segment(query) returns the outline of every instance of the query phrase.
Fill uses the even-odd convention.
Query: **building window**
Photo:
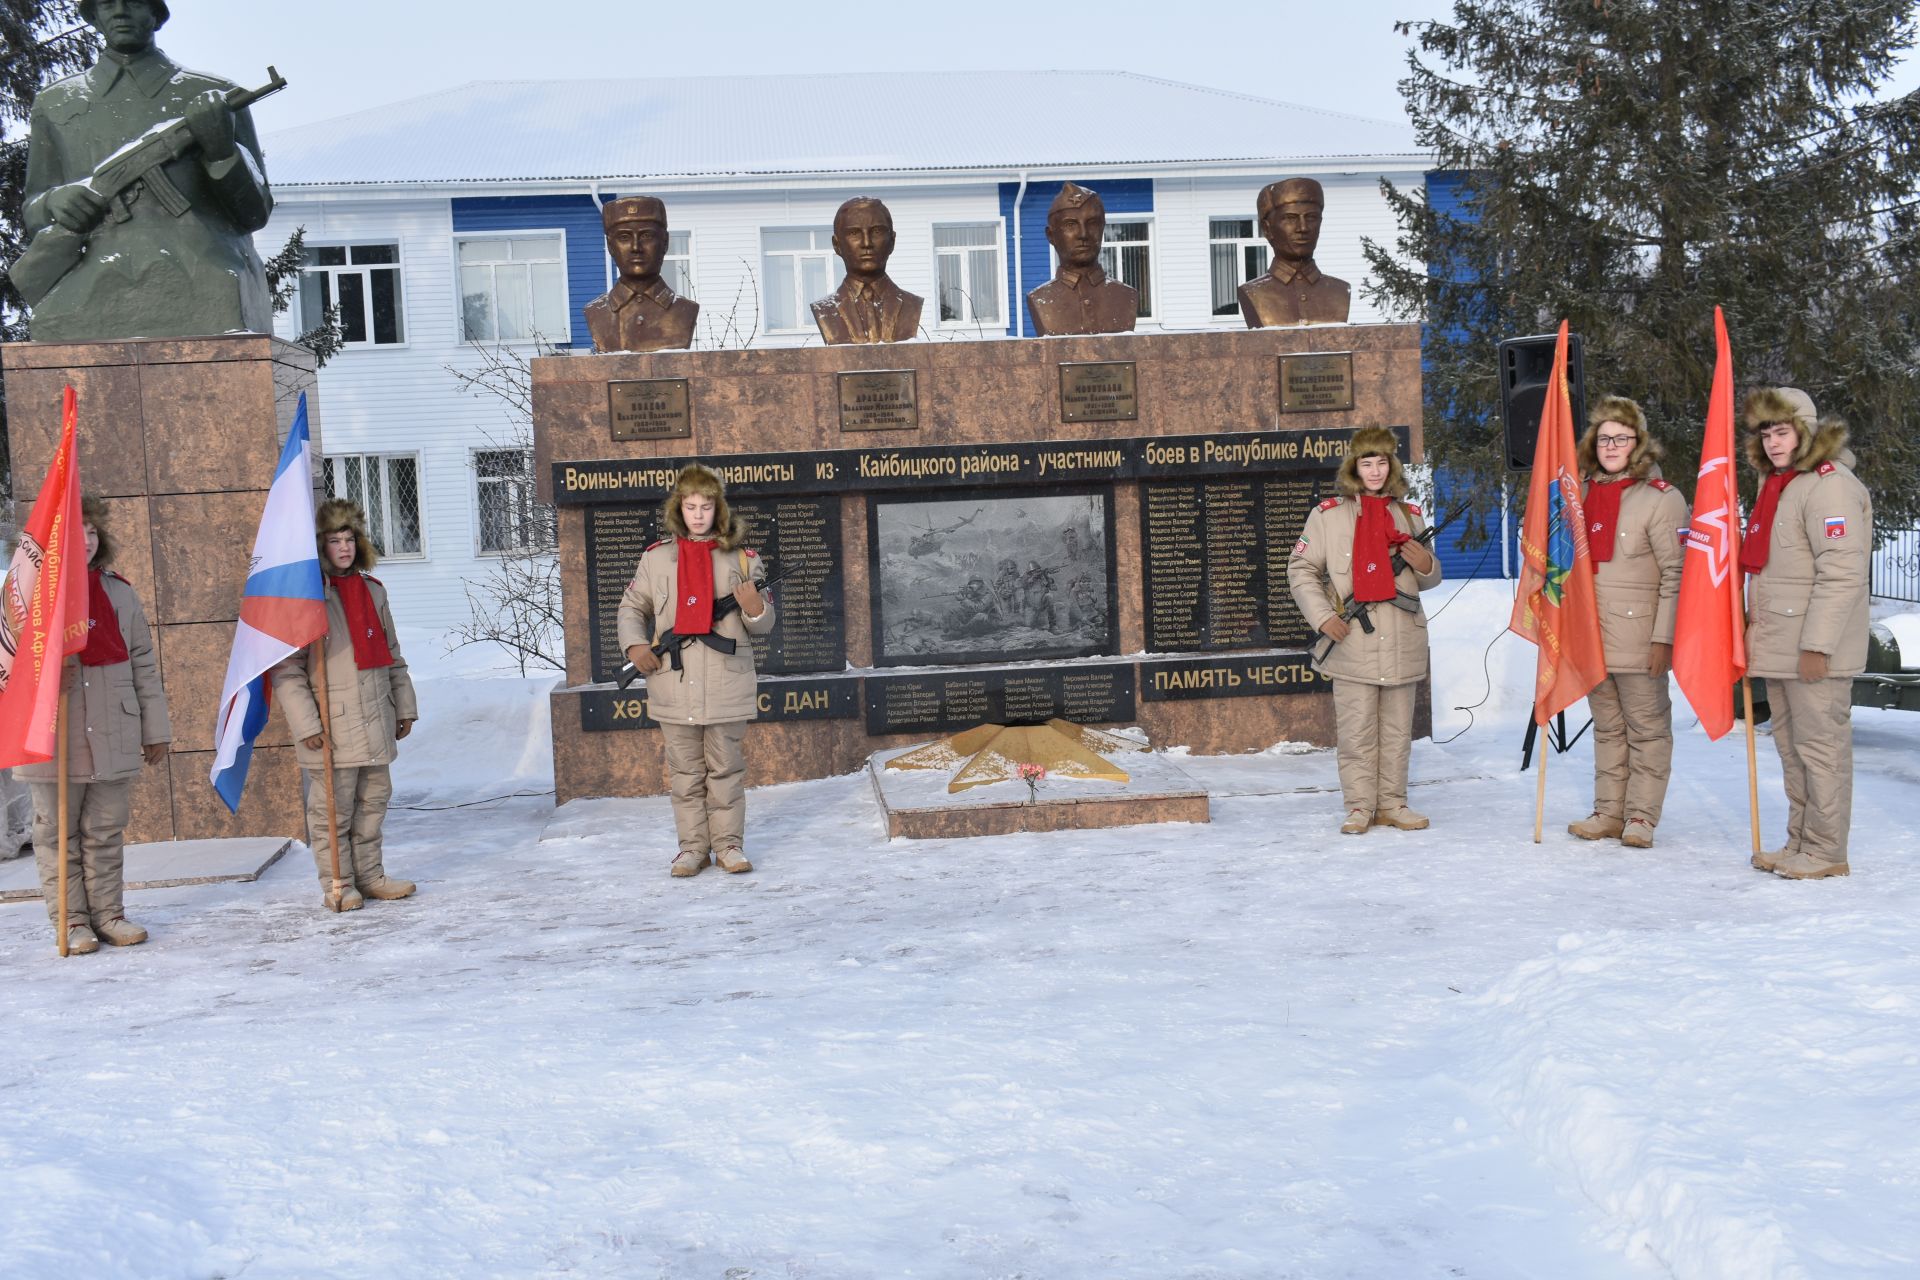
[[[695,298],[692,264],[691,235],[690,231],[670,231],[668,237],[668,247],[662,263],[661,276],[666,285],[678,295],[691,299]]]
[[[336,309],[343,340],[347,346],[393,345],[405,342],[398,244],[364,244],[344,246],[308,246],[301,274],[300,293],[302,332],[322,327],[327,309]]]
[[[1253,219],[1213,218],[1209,223],[1212,294],[1212,315],[1220,317],[1241,315],[1237,292],[1239,286],[1265,273],[1270,260],[1270,246],[1259,234]]]
[[[1134,288],[1137,293],[1137,317],[1150,318],[1155,314],[1152,286],[1152,221],[1148,219],[1110,219],[1106,222],[1101,262],[1108,276]]]
[[[935,250],[939,322],[959,324],[1001,324],[1003,312],[999,305],[1006,282],[1000,265],[1000,228],[997,223],[935,225],[933,229]]]
[[[457,243],[463,340],[470,342],[542,341],[555,346],[568,343],[571,339],[563,236],[551,234],[461,238]]]
[[[766,322],[769,331],[803,331],[812,327],[808,304],[829,294],[844,277],[844,266],[831,249],[832,227],[768,228],[761,232]]]
[[[550,551],[556,544],[553,509],[536,501],[531,449],[493,449],[474,452],[480,554],[491,555]]]
[[[366,512],[369,534],[382,558],[419,557],[423,555],[420,497],[419,460],[416,454],[329,455],[323,459],[323,483],[327,497],[346,499],[359,505]]]

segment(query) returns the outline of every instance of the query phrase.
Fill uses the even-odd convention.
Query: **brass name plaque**
[[[1069,362],[1059,364],[1061,420],[1066,423],[1138,420],[1136,366],[1134,361],[1116,362]]]
[[[1352,410],[1353,404],[1352,353],[1330,353],[1326,354],[1280,356],[1281,408],[1284,413]]]
[[[692,413],[688,379],[611,380],[608,385],[610,427],[613,441],[623,441],[689,438],[692,433]]]
[[[846,431],[918,430],[917,379],[915,370],[883,370],[879,371],[841,372],[837,375],[841,430]]]

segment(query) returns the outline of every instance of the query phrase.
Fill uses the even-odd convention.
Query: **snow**
[[[1750,871],[1741,739],[1708,744],[1679,703],[1675,782],[1655,850],[1583,844],[1562,829],[1588,809],[1589,744],[1549,763],[1547,837],[1531,843],[1533,777],[1515,771],[1533,650],[1504,639],[1505,587],[1474,583],[1434,618],[1437,737],[1415,746],[1413,799],[1434,828],[1343,838],[1332,753],[1289,744],[1231,759],[1168,753],[1213,793],[1213,823],[960,841],[885,841],[865,773],[750,792],[747,876],[670,880],[671,815],[665,799],[585,802],[554,812],[546,791],[546,680],[475,678],[407,636],[424,714],[398,765],[387,865],[422,884],[416,899],[328,917],[305,858],[290,855],[258,883],[135,894],[150,945],[59,962],[37,907],[1,908],[0,1276],[305,1277],[1098,1278],[1845,1278],[1920,1274],[1920,974],[1912,925],[1920,895],[1909,823],[1920,716],[1857,710],[1854,875],[1796,884]],[[1760,791],[1770,844],[1784,822],[1777,761],[1762,741]]]

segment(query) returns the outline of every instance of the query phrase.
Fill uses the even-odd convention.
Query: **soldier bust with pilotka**
[[[596,352],[640,352],[691,347],[700,305],[675,293],[660,276],[669,241],[665,202],[647,195],[610,200],[601,210],[606,243],[619,275],[610,291],[588,303],[583,311]]]
[[[1060,261],[1054,278],[1028,293],[1027,300],[1036,333],[1041,336],[1102,334],[1133,331],[1138,315],[1138,292],[1127,284],[1109,279],[1100,262],[1105,230],[1105,205],[1096,192],[1067,181],[1049,208],[1046,234]]]
[[[267,223],[274,204],[247,103],[285,84],[276,77],[263,91],[244,91],[226,80],[180,68],[153,44],[156,31],[171,17],[166,0],[81,0],[77,11],[99,31],[106,48],[91,69],[43,88],[32,103],[23,221],[32,241],[9,273],[29,305],[32,340],[68,342],[272,331],[272,309],[264,270],[250,236]]]

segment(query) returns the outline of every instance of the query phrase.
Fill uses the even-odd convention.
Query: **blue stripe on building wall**
[[[1046,237],[1047,210],[1064,185],[1064,181],[1030,182],[1021,201],[1019,226],[1021,269],[1019,287],[1029,292],[1050,278],[1053,271]],[[1023,297],[1016,295],[1014,203],[1020,192],[1019,183],[1000,183],[999,188],[1000,211],[1007,229],[1006,257],[1008,297],[1014,300],[1008,336],[1031,336],[1033,330]],[[1094,184],[1109,215],[1153,212],[1153,179],[1110,179]]]
[[[453,228],[456,234],[561,229],[565,234],[570,312],[571,346],[591,347],[584,319],[584,306],[606,291],[605,239],[599,209],[590,195],[555,195],[551,196],[471,197],[451,199]]]

